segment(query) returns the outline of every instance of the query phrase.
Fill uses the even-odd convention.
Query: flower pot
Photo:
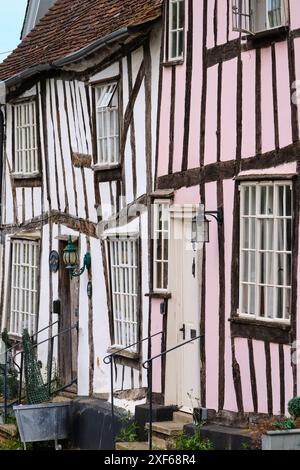
[[[291,430],[282,431],[284,430],[276,431],[270,431],[263,435],[262,440],[262,450],[300,450],[300,429],[295,429]]]

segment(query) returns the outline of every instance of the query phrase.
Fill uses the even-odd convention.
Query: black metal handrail
[[[144,369],[148,370],[148,374],[149,400],[149,449],[151,452],[153,445],[153,441],[152,437],[153,429],[153,379],[152,381],[153,375],[153,361],[167,355],[169,353],[179,349],[191,343],[201,339],[203,336],[202,334],[191,339],[162,352],[159,354],[152,357],[143,363]]]
[[[8,353],[13,350],[18,346],[22,345],[22,342],[18,341],[16,345],[10,348],[6,348],[4,354],[5,358],[4,371],[4,422],[6,422],[8,413],[8,409],[17,404],[20,404],[25,397],[22,396],[23,368],[24,368],[24,351],[18,351],[14,356],[12,360],[19,370],[19,386],[18,399],[13,402],[8,403]],[[33,344],[33,348],[36,349],[40,346],[51,341],[48,368],[47,381],[48,393],[50,398],[51,392],[51,386],[53,382],[52,376],[54,345],[54,340],[74,330],[78,333],[79,327],[79,322],[76,322],[74,325],[61,331],[42,341]],[[55,325],[60,323],[57,321],[52,324],[44,328],[31,336],[32,341],[35,336],[38,337],[39,334],[53,327]],[[77,382],[77,378],[70,382],[71,383],[53,391],[52,393],[56,393],[68,388]],[[19,356],[21,356],[20,363],[20,367],[14,360]]]
[[[110,365],[111,392],[111,400],[112,432],[113,450],[115,450],[115,441],[116,435],[115,428],[115,424],[114,401],[114,379],[113,372],[114,358],[119,355],[123,352],[128,350],[143,343],[152,339],[160,335],[164,336],[164,331],[159,332],[152,335],[142,339],[126,347],[119,349],[104,357],[103,361],[106,365]]]

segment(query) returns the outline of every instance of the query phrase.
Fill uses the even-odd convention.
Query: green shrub
[[[117,432],[116,441],[119,442],[136,442],[138,439],[137,430],[137,426],[133,419],[132,414],[131,416],[130,412],[127,412],[118,417],[120,424],[120,429],[118,433]]]
[[[213,450],[214,448],[212,443],[208,440],[207,439],[203,440],[201,437],[201,430],[197,429],[196,433],[192,436],[187,436],[184,432],[179,435],[176,440],[176,450],[180,450],[201,451],[206,451]]]
[[[293,420],[291,419],[287,419],[283,421],[275,421],[277,422],[273,423],[273,427],[274,427],[279,430],[290,430],[295,428],[295,425]]]
[[[288,410],[291,416],[295,419],[300,418],[300,397],[296,397],[298,398],[294,398],[288,402]]]

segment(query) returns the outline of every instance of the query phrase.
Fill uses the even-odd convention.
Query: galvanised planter
[[[67,440],[70,436],[71,430],[70,407],[70,402],[64,403],[47,403],[36,405],[22,405],[13,407],[21,439],[25,450],[26,448],[26,443],[53,441],[55,442],[55,449],[59,451],[62,447],[58,445],[58,440]]]
[[[293,430],[288,430],[270,431],[263,435],[262,440],[262,450],[300,450],[300,429],[291,429]]]

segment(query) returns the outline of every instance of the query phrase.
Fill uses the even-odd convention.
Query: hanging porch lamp
[[[205,211],[205,206],[202,204],[200,204],[196,215],[192,221],[192,235],[191,240],[194,250],[196,250],[196,246],[199,244],[209,243],[210,239],[210,235],[209,230],[210,222],[207,218],[207,216],[211,216],[217,221],[218,225],[223,225],[223,209],[218,207],[217,211]]]
[[[91,267],[91,255],[88,251],[84,257],[84,263],[82,268],[78,267],[79,262],[77,249],[75,245],[72,240],[72,237],[70,236],[66,247],[63,254],[63,259],[66,269],[69,270],[71,277],[79,277],[84,273],[85,269],[89,270]]]

